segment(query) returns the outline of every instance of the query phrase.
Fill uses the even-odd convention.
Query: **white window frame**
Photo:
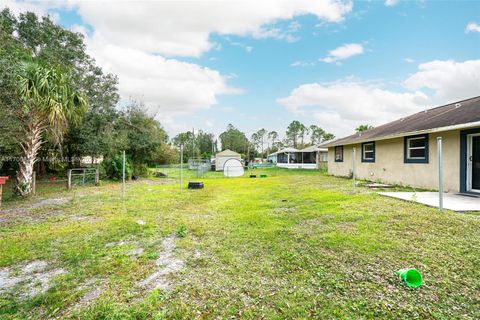
[[[406,145],[407,151],[407,159],[414,160],[426,160],[427,156],[427,152],[426,152],[428,140],[428,137],[424,136],[420,137],[407,138],[407,147]],[[410,150],[425,150],[424,154],[426,155],[422,157],[411,157],[410,154]],[[412,141],[413,140],[424,140],[425,142],[424,146],[420,147],[410,147],[410,141]]]
[[[370,142],[368,143],[364,143],[362,147],[364,148],[362,150],[363,154],[363,160],[373,161],[375,158],[375,144],[374,142]],[[366,146],[368,146],[370,145],[372,146],[372,150],[366,151]],[[367,153],[371,153],[371,157],[367,157],[366,155]]]

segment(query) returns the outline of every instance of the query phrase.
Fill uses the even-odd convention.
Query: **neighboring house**
[[[237,159],[241,161],[241,155],[231,150],[228,149],[223,151],[216,154],[215,161],[215,170],[218,171],[223,171],[225,162],[230,159]]]
[[[95,157],[90,156],[86,156],[81,158],[81,165],[88,165],[99,164],[103,162],[103,156]]]
[[[328,152],[328,148],[321,148],[317,146],[312,146],[301,150],[298,150],[294,148],[286,148],[278,151],[272,154],[268,155],[267,160],[275,164],[279,167],[293,169],[316,169],[320,168],[323,164],[327,162]]]
[[[480,96],[420,112],[375,128],[324,144],[329,150],[328,172],[332,175],[343,176],[351,176],[353,148],[357,148],[355,161],[357,177],[369,180],[430,189],[438,189],[438,179],[437,137],[443,137],[443,178],[445,191],[462,192],[473,192],[480,193]]]

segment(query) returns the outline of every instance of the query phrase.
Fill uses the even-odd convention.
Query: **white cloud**
[[[106,70],[119,75],[119,89],[123,98],[135,97],[143,101],[153,113],[157,114],[161,117],[189,113],[200,110],[204,110],[217,103],[217,95],[239,93],[240,91],[227,85],[228,78],[217,71],[194,64],[166,58],[156,55],[151,55],[141,51],[104,43],[94,38],[93,40],[88,42],[89,51],[96,57],[98,61]]]
[[[386,90],[377,85],[347,80],[328,84],[314,83],[301,85],[293,90],[288,97],[278,99],[277,102],[285,107],[292,113],[316,119],[318,125],[339,137],[351,134],[354,128],[361,124],[378,125],[423,109],[430,103],[428,97],[421,92],[398,92]]]
[[[399,0],[385,0],[384,4],[386,5],[384,6],[394,6],[398,4]]]
[[[404,58],[404,61],[408,63],[413,63],[416,61],[414,59],[410,58]]]
[[[88,31],[86,27],[82,25],[76,24],[71,27],[70,28],[71,31],[74,32],[82,34],[85,37],[89,36],[88,35]]]
[[[48,14],[48,3],[40,2],[30,3],[11,0],[3,0],[0,6],[0,10],[3,10],[5,8],[9,8],[12,13],[16,15],[29,11],[33,12],[38,15],[42,16]]]
[[[355,43],[349,43],[351,44],[346,44],[339,47],[333,50],[329,51],[328,56],[324,58],[318,59],[326,63],[339,62],[339,61],[347,59],[353,56],[362,54],[364,51],[363,45]]]
[[[300,30],[301,26],[297,21],[293,21],[285,28],[270,25],[265,27],[262,27],[257,31],[252,34],[256,38],[273,38],[279,40],[284,40],[290,43],[296,42],[300,38],[295,34]]]
[[[295,114],[303,115],[309,118],[315,117],[320,125],[339,136],[351,134],[352,128],[365,123],[376,125],[388,122],[433,106],[461,100],[480,95],[480,60],[472,60],[461,62],[451,60],[427,62],[419,65],[417,72],[409,76],[403,83],[406,90],[400,91],[385,90],[380,84],[373,84],[347,79],[333,83],[314,83],[301,85],[294,89],[287,97],[278,99],[277,102],[291,112]],[[427,96],[426,92],[431,92]]]
[[[409,89],[414,90],[425,88],[433,90],[436,100],[440,103],[450,102],[480,95],[480,60],[470,60],[462,62],[457,62],[453,60],[437,60],[418,65],[417,72],[406,79],[404,83],[405,87]]]
[[[465,31],[467,33],[473,32],[477,32],[480,33],[480,25],[474,22],[471,22],[466,26]]]
[[[277,102],[284,106],[290,111],[294,113],[300,113],[313,110],[316,112],[339,113],[344,120],[367,121],[378,123],[395,115],[400,115],[418,110],[419,106],[424,106],[428,101],[427,96],[420,92],[403,93],[386,90],[377,85],[370,84],[362,82],[357,82],[347,79],[339,82],[323,84],[319,83],[303,84],[293,90],[288,97],[278,99]]]
[[[302,67],[315,66],[315,63],[313,62],[308,62],[300,60],[298,60],[289,65],[292,67]]]
[[[75,1],[79,13],[85,22],[92,26],[112,44],[141,50],[146,52],[172,56],[193,56],[197,57],[211,49],[213,45],[209,38],[210,34],[231,35],[280,38],[288,41],[293,40],[291,33],[298,29],[299,25],[295,23],[290,23],[285,31],[271,26],[280,21],[291,19],[298,16],[309,14],[315,15],[318,19],[331,22],[341,22],[346,14],[351,11],[352,5],[351,1],[333,0],[312,1],[308,0],[272,0],[256,1],[252,0],[236,1],[224,1],[209,2],[201,1],[148,1],[141,4],[131,1]]]

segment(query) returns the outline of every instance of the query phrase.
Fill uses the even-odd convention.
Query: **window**
[[[336,146],[335,149],[335,162],[343,162],[343,146]]]
[[[362,162],[375,162],[375,142],[369,142],[367,143],[362,143]]]
[[[429,159],[428,148],[428,135],[421,135],[415,136],[405,137],[404,144],[404,163],[428,163]]]

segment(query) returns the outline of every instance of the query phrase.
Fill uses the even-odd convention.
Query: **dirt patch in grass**
[[[12,267],[0,268],[0,294],[10,293],[14,295],[17,295],[22,298],[30,298],[47,291],[51,286],[51,281],[58,276],[66,272],[60,268],[51,268],[48,262],[40,260]]]
[[[4,226],[8,224],[27,223],[38,223],[53,217],[58,217],[63,215],[63,211],[58,209],[54,209],[55,207],[69,203],[71,199],[61,197],[63,198],[53,198],[43,199],[36,201],[19,205],[6,209],[0,211],[0,226]],[[39,210],[46,207],[52,207],[52,210]]]
[[[185,265],[185,261],[176,256],[174,251],[176,250],[175,238],[174,236],[170,236],[163,240],[162,244],[162,248],[160,252],[159,251],[159,256],[155,263],[157,269],[151,275],[139,283],[138,286],[143,288],[152,289],[160,289],[164,290],[169,288],[171,284],[168,278],[170,275],[175,273],[183,269]]]
[[[167,178],[163,178],[163,180],[162,180],[142,179],[137,181],[132,182],[132,184],[153,185],[169,185],[177,183],[175,182],[177,181]]]

